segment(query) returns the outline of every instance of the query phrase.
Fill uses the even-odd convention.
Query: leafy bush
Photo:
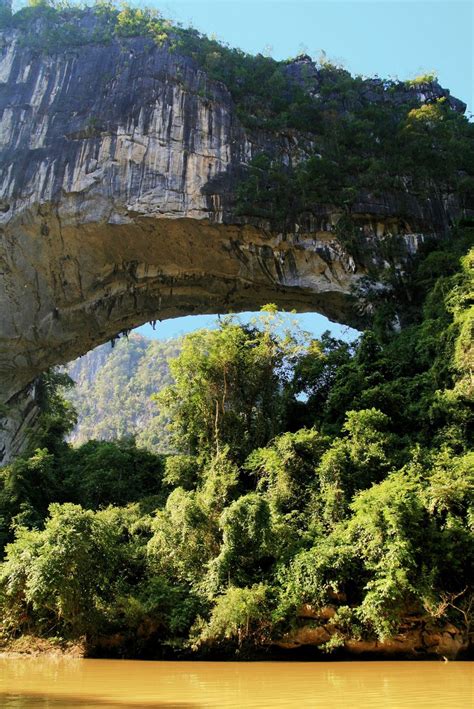
[[[268,632],[270,625],[270,615],[268,603],[268,588],[263,584],[256,584],[249,588],[229,587],[223,595],[218,597],[212,610],[210,619],[201,632],[199,640],[203,642],[221,642],[225,640],[236,641],[239,647],[244,643],[251,642],[256,645],[264,643],[268,636]]]

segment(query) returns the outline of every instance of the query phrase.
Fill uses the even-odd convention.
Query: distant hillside
[[[168,439],[165,422],[156,403],[150,399],[152,395],[171,382],[168,363],[179,352],[179,340],[161,341],[151,340],[135,334],[118,341],[113,349],[110,344],[105,344],[91,351],[68,365],[67,371],[77,385],[67,393],[67,398],[72,402],[78,413],[78,425],[69,439],[74,443],[79,444],[91,439],[109,440],[131,436],[135,436],[137,444],[157,452],[167,451]]]

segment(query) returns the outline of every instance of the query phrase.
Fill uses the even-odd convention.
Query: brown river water
[[[474,707],[474,664],[470,662],[447,663],[443,662],[259,662],[250,663],[219,662],[153,662],[43,658],[0,658],[0,708],[7,709],[39,708],[44,709],[90,709],[156,707],[191,709],[206,707],[313,707],[317,709],[367,709],[383,707],[390,709],[470,709]]]

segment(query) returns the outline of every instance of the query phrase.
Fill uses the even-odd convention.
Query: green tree
[[[230,586],[222,595],[218,597],[212,610],[209,622],[202,628],[199,638],[199,643],[213,643],[225,641],[234,641],[240,647],[244,644],[252,643],[259,646],[268,639],[271,626],[271,618],[268,587],[261,583],[249,587],[241,588]]]
[[[274,510],[278,512],[290,512],[296,510],[303,511],[318,481],[316,469],[324,452],[329,445],[329,439],[313,429],[302,429],[294,433],[285,433],[277,437],[265,448],[257,449],[251,453],[245,465],[258,479],[257,489],[264,494]]]
[[[184,452],[205,457],[219,451],[224,445],[229,445],[230,455],[238,462],[242,462],[254,447],[263,445],[281,429],[284,415],[285,360],[288,353],[287,343],[269,331],[235,324],[231,319],[223,321],[216,331],[202,330],[185,337],[180,355],[169,364],[175,383],[159,394],[159,401],[166,406],[171,420],[175,446]]]
[[[113,526],[106,524],[91,512],[72,504],[53,504],[50,508],[50,516],[43,531],[31,530],[21,527],[17,529],[15,542],[7,546],[5,563],[2,568],[1,577],[8,614],[16,609],[18,630],[29,624],[32,616],[38,626],[45,629],[58,627],[71,636],[76,637],[93,632],[99,624],[101,602],[107,598],[111,579],[114,571],[117,539],[117,533]]]
[[[164,461],[162,457],[136,447],[133,442],[125,440],[116,442],[90,441],[78,448],[69,451],[68,455],[63,457],[61,465],[65,474],[65,483],[70,497],[89,509],[96,509],[110,504],[123,505],[149,497],[155,497],[155,507],[163,504],[165,500],[163,487]]]
[[[248,584],[254,577],[261,578],[267,574],[272,562],[271,535],[271,517],[269,505],[262,497],[255,493],[249,493],[240,497],[225,509],[220,519],[220,526],[222,530],[222,544],[219,555],[214,559],[210,568],[210,575],[215,577],[216,588],[231,584],[242,586]]]
[[[64,439],[67,434],[71,432],[76,423],[77,417],[76,411],[64,395],[64,391],[73,387],[73,382],[67,374],[56,369],[51,369],[40,376],[36,384],[37,390],[37,401],[40,411],[38,419],[35,423],[29,442],[29,450],[33,451],[37,448],[47,448],[49,452],[60,454],[65,448]]]
[[[320,485],[319,499],[322,507],[321,512],[326,521],[331,524],[343,518],[347,512],[347,506],[355,493],[383,479],[400,458],[398,453],[399,443],[396,436],[389,431],[390,421],[386,415],[375,409],[349,411],[342,431],[344,437],[334,439],[329,447],[324,453],[317,469]]]
[[[10,465],[0,469],[0,545],[2,549],[8,541],[12,540],[14,526],[20,525],[32,528],[39,528],[47,514],[49,504],[54,501],[61,500],[64,496],[64,489],[54,456],[45,449],[38,449],[29,459],[19,458]]]
[[[157,511],[151,526],[153,534],[148,544],[148,556],[151,568],[160,574],[167,574],[181,582],[186,582],[198,587],[205,577],[209,561],[218,553],[220,537],[217,522],[208,515],[208,511],[197,493],[193,491],[186,491],[178,487],[169,496],[164,509]]]

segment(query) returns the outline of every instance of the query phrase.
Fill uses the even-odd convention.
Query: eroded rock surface
[[[46,55],[22,45],[18,30],[5,30],[0,36],[0,400],[10,406],[0,433],[0,459],[7,460],[19,449],[13,421],[30,394],[19,394],[46,368],[72,359],[121,332],[146,322],[188,314],[253,309],[272,301],[284,308],[320,312],[332,319],[357,326],[364,320],[349,294],[366,273],[368,264],[357,263],[336,237],[335,228],[339,215],[323,204],[307,229],[288,234],[271,233],[267,224],[235,216],[235,185],[251,157],[266,147],[296,160],[305,142],[299,135],[249,134],[238,121],[227,87],[211,80],[190,59],[140,38],[89,45]],[[401,261],[429,235],[443,232],[457,211],[449,201],[378,198],[366,193],[352,209],[373,262],[381,273],[386,265],[377,246],[396,235],[402,247]]]
[[[318,609],[305,605],[299,611],[297,617],[297,626],[274,643],[280,648],[290,650],[307,646],[317,648],[330,644],[337,638],[336,646],[354,655],[371,655],[377,657],[442,657],[449,660],[454,660],[469,648],[469,634],[465,628],[460,628],[448,623],[441,623],[437,625],[430,619],[421,617],[414,619],[408,617],[396,635],[385,640],[353,638],[343,632],[333,620],[336,610],[335,606],[328,606]]]

